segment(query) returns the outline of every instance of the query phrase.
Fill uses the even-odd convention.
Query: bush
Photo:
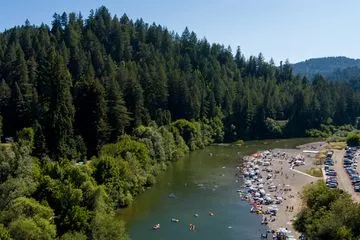
[[[284,125],[283,127],[280,123],[273,119],[268,117],[268,118],[265,119],[265,125],[268,132],[270,136],[276,137],[280,137],[283,136],[283,131]]]
[[[338,189],[329,189],[322,180],[314,184],[308,185],[303,192],[303,200],[306,205],[297,216],[294,225],[295,229],[305,235],[306,239],[358,239],[356,238],[360,233],[360,223],[358,217],[360,214],[360,206],[352,201],[350,195]]]
[[[309,175],[316,177],[323,177],[323,174],[321,169],[316,167],[312,167],[306,171]]]
[[[17,141],[23,143],[27,144],[30,148],[32,148],[34,144],[34,130],[31,128],[25,128],[18,132],[17,135]]]
[[[346,141],[348,146],[359,146],[360,144],[360,133],[356,132],[350,132],[347,137],[347,140]]]

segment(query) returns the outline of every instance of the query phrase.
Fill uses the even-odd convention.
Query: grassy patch
[[[233,143],[233,144],[241,146],[244,145],[244,141],[242,140],[238,140]]]
[[[319,151],[319,153],[317,153],[314,159],[313,164],[316,165],[322,165],[324,162],[324,160],[327,154],[328,150],[326,149],[321,149],[323,150]]]
[[[316,177],[323,177],[322,170],[320,168],[316,167],[313,167],[309,168],[306,172],[310,175]]]
[[[329,145],[329,149],[342,150],[346,147],[346,142],[330,142]]]
[[[9,149],[11,147],[11,143],[0,143],[0,147],[2,148]]]

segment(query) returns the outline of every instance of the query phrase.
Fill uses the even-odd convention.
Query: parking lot
[[[324,161],[324,167],[323,169],[324,179],[326,183],[326,185],[330,188],[338,188],[339,186],[338,175],[334,165],[335,165],[334,154],[334,152],[333,151],[329,151]]]
[[[359,158],[359,150],[355,151],[351,151],[339,150],[335,150],[333,154],[332,159],[334,160],[334,164],[333,168],[336,173],[337,177],[337,183],[338,183],[337,187],[346,191],[351,195],[354,201],[360,202],[360,193],[356,192],[354,188],[358,188],[360,190],[360,181],[359,174],[357,170],[357,162]],[[351,161],[345,160],[346,164],[344,166],[344,159],[350,159]],[[359,187],[354,187],[358,185]],[[353,184],[352,182],[353,179]]]

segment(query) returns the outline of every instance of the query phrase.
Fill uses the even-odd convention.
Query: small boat
[[[168,198],[176,198],[176,195],[174,193],[170,193],[168,196]]]
[[[193,224],[189,224],[189,230],[191,231],[195,231],[196,230],[196,226]]]
[[[258,210],[256,205],[254,206],[252,206],[250,210],[251,213],[256,213],[260,210]]]
[[[159,230],[160,228],[160,224],[156,224],[151,228],[154,230]]]
[[[181,220],[175,218],[171,218],[171,222],[175,222],[177,223]]]
[[[194,214],[194,217],[198,217],[199,216],[196,212],[196,214]]]
[[[209,215],[212,216],[214,216],[214,212],[213,214],[210,210],[209,213]]]

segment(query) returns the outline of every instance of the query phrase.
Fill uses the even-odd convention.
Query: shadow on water
[[[317,140],[315,139],[291,139],[252,141],[246,142],[243,146],[231,145],[214,145],[191,153],[186,157],[174,163],[157,178],[157,184],[136,198],[133,204],[127,208],[120,211],[119,217],[126,221],[130,235],[133,240],[150,239],[236,239],[245,240],[259,239],[260,233],[265,233],[266,229],[261,223],[261,217],[251,214],[249,204],[241,201],[236,191],[241,185],[235,178],[235,169],[243,156],[261,150],[276,148],[293,148],[298,145]],[[160,223],[162,228],[157,231],[152,230],[152,225]],[[189,231],[189,224],[196,224],[196,232]],[[171,222],[171,218],[179,219],[179,223]],[[214,212],[214,216],[209,216],[209,211]],[[198,217],[193,216],[198,213]]]

